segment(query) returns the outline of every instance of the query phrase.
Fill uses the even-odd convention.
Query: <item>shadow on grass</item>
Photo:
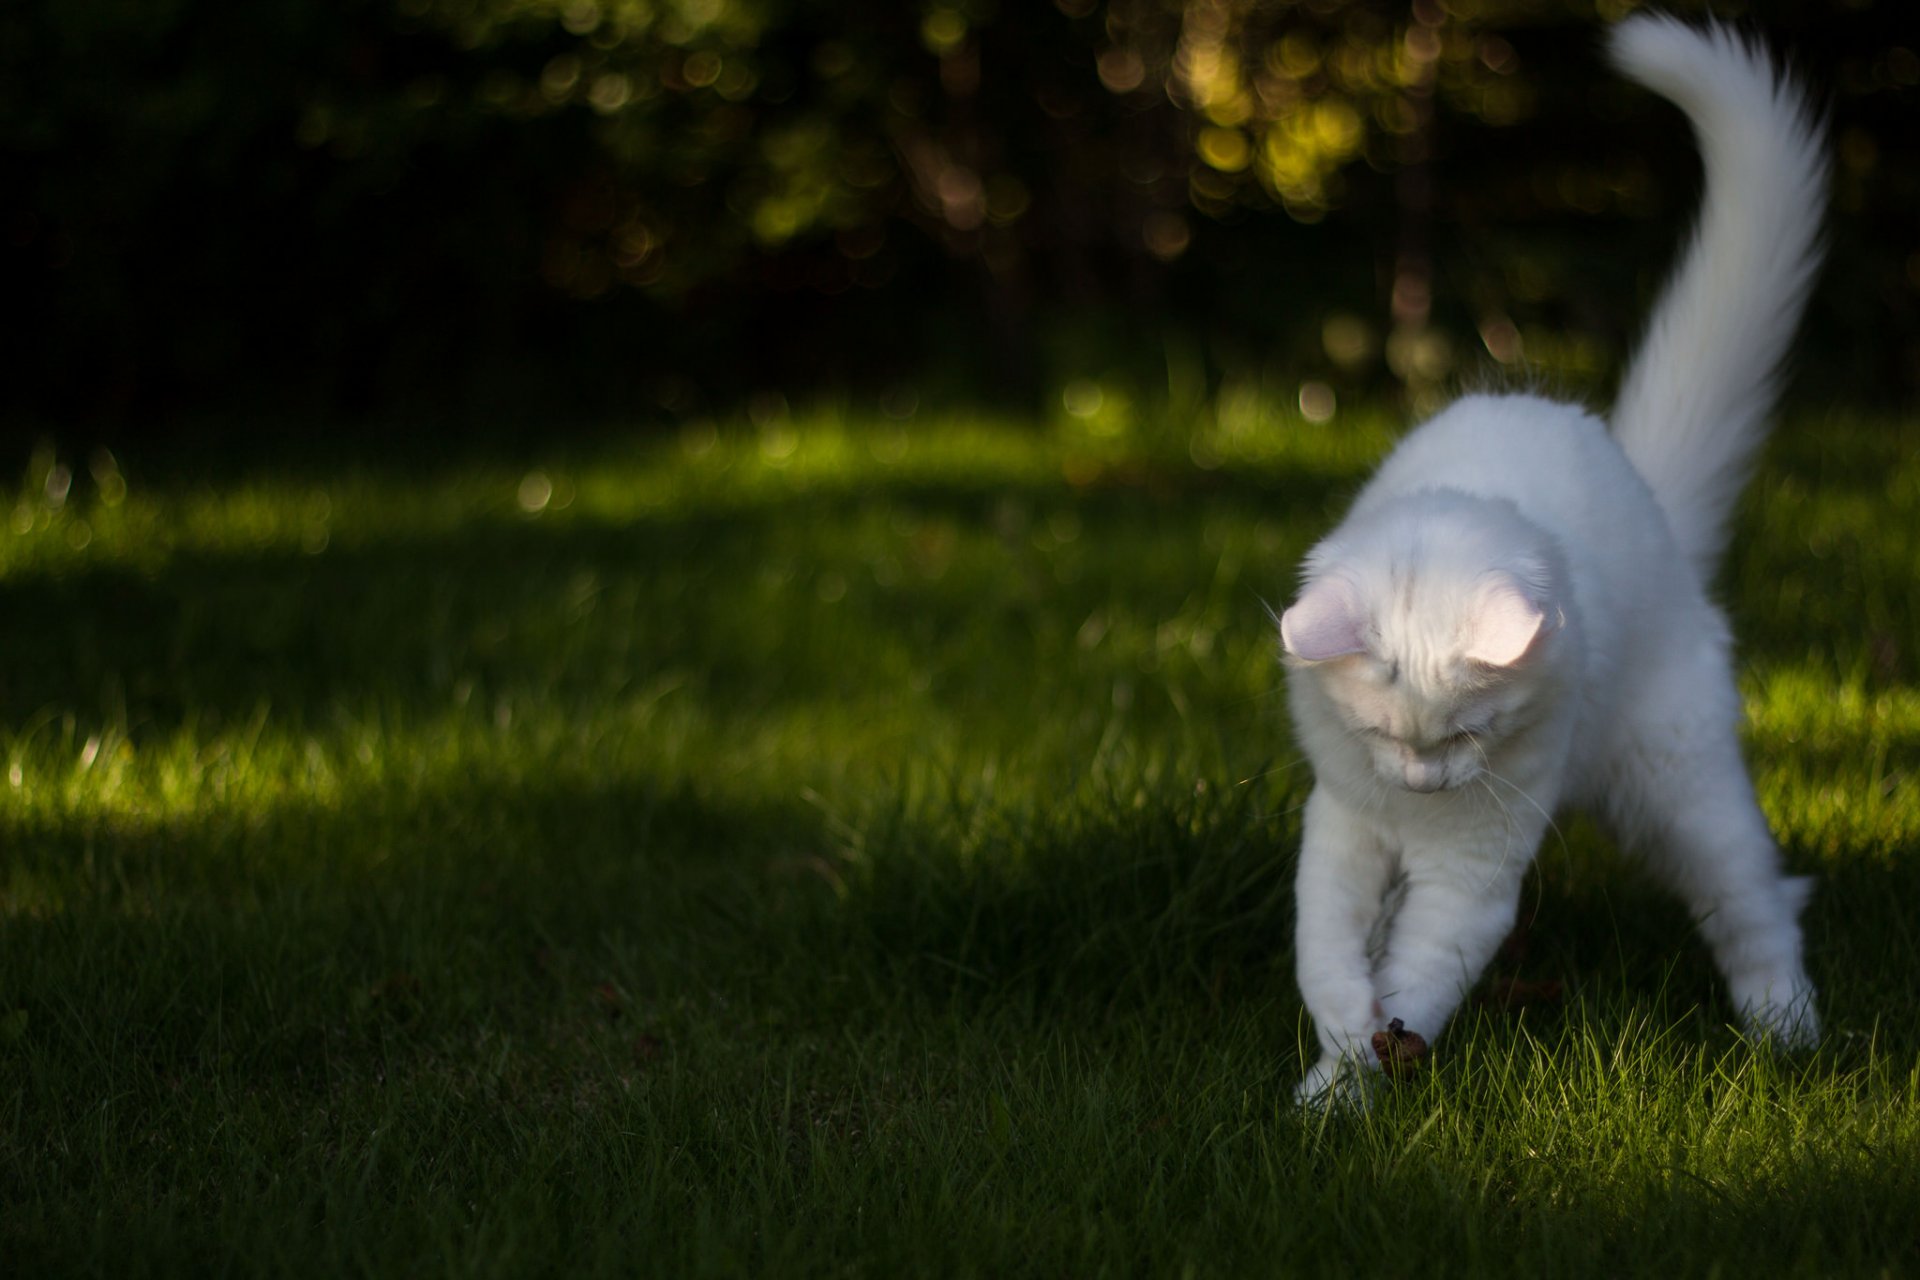
[[[73,1083],[49,1095],[87,1106],[89,1080],[203,1077],[237,1067],[247,1079],[322,1087],[328,1066],[353,1078],[403,1068],[445,1070],[462,1080],[485,1064],[464,1059],[491,1034],[557,1047],[629,1001],[639,1017],[662,1016],[679,1002],[706,1009],[721,991],[737,999],[803,957],[831,896],[805,864],[819,855],[819,814],[798,805],[716,807],[682,790],[635,782],[473,777],[449,784],[364,791],[335,806],[294,804],[149,821],[132,814],[64,821],[12,814],[1,837],[7,851],[0,952],[8,1005],[27,1010],[27,1035]],[[617,1002],[602,987],[617,976],[624,981]]]

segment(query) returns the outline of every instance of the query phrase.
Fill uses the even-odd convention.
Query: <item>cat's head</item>
[[[1543,701],[1553,696],[1552,650],[1564,624],[1558,554],[1510,506],[1436,492],[1421,495],[1349,524],[1309,556],[1302,592],[1280,618],[1281,640],[1295,680],[1313,681],[1320,694],[1316,728],[1356,743],[1382,783],[1420,793],[1458,789],[1494,770],[1503,745],[1540,719]]]

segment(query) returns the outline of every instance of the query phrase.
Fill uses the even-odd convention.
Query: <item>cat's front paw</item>
[[[1377,1074],[1351,1058],[1323,1056],[1296,1086],[1293,1097],[1297,1107],[1316,1110],[1347,1106],[1363,1109],[1370,1104],[1372,1078]]]

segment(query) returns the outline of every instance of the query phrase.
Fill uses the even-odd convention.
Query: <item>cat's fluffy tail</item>
[[[1693,124],[1707,175],[1698,229],[1660,300],[1626,376],[1612,415],[1616,439],[1662,504],[1679,543],[1704,580],[1711,575],[1723,550],[1730,513],[1749,474],[1777,393],[1779,367],[1805,306],[1821,254],[1820,233],[1828,171],[1821,130],[1800,88],[1778,71],[1766,51],[1723,26],[1692,27],[1665,16],[1643,15],[1620,23],[1610,34],[1611,57],[1623,74],[1678,104]]]

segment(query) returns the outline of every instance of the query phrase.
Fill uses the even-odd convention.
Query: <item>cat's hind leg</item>
[[[1611,761],[1605,807],[1622,842],[1642,853],[1651,871],[1684,901],[1708,945],[1748,1031],[1794,1048],[1810,1044],[1820,1036],[1814,989],[1804,967],[1799,916],[1811,888],[1810,880],[1787,877],[1742,761],[1735,728],[1736,706],[1730,676],[1703,672],[1692,697],[1666,702],[1667,712],[1637,725],[1631,742]],[[1701,708],[1702,693],[1723,692],[1716,708]]]

